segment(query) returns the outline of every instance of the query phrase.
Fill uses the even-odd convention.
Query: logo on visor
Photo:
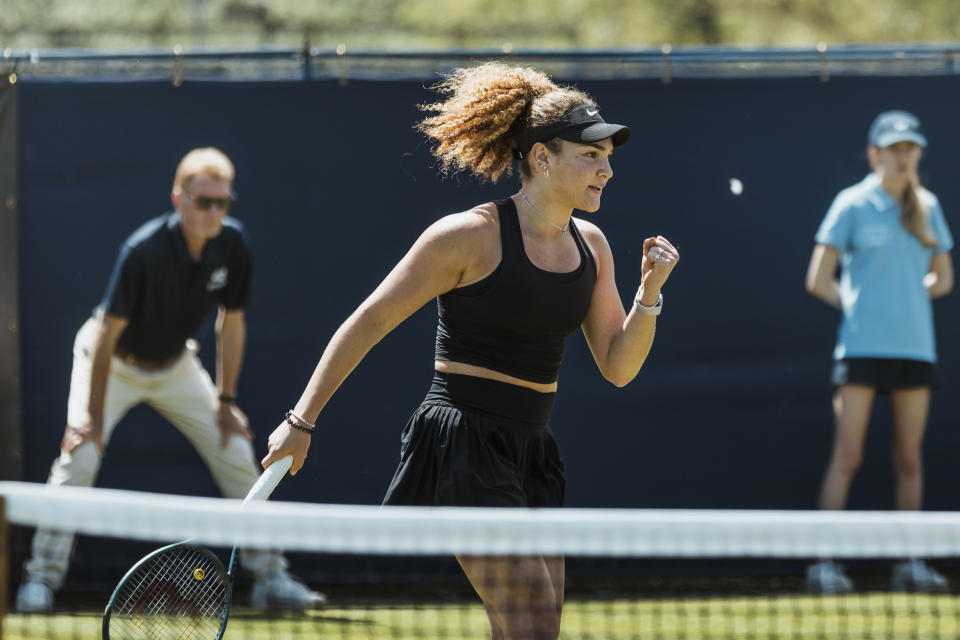
[[[221,289],[226,286],[228,278],[228,271],[227,267],[219,267],[212,272],[206,287],[207,291],[213,291]]]

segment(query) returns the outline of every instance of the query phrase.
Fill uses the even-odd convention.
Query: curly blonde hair
[[[497,62],[489,62],[472,67],[456,69],[451,75],[431,88],[449,97],[442,101],[421,105],[420,109],[437,113],[416,124],[416,128],[437,143],[432,152],[440,160],[442,173],[464,170],[470,171],[482,181],[495,182],[504,175],[512,175],[513,152],[520,134],[525,130],[550,123],[575,107],[585,104],[596,107],[595,101],[587,94],[575,88],[556,85],[545,73],[530,68],[513,66]],[[532,174],[526,157],[520,164],[521,174],[527,178]]]

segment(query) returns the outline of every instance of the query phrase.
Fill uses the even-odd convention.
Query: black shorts
[[[884,394],[892,391],[916,388],[926,388],[935,389],[940,385],[936,366],[932,363],[918,360],[883,358],[857,358],[835,360],[830,380],[834,386],[855,384],[874,388],[879,393]]]
[[[538,392],[509,384],[475,377],[437,372],[426,398],[407,423],[401,437],[401,459],[382,504],[422,506],[545,507],[559,507],[563,505],[565,487],[564,468],[556,443],[547,423],[555,394]]]

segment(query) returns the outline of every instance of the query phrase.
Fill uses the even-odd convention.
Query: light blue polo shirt
[[[929,211],[931,228],[939,242],[938,248],[926,248],[901,225],[899,205],[883,188],[878,177],[872,173],[859,183],[841,191],[834,200],[815,236],[816,242],[834,247],[840,252],[841,279],[839,291],[843,313],[834,354],[835,359],[855,357],[896,358],[936,362],[936,351],[932,305],[923,281],[934,256],[952,249],[953,240],[936,195],[922,189],[921,198]]]

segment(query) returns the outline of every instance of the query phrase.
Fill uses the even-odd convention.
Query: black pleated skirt
[[[430,390],[403,430],[401,441],[401,459],[383,502],[389,505],[518,507],[561,507],[564,499],[564,467],[548,422],[555,394],[538,392],[509,384],[475,377],[437,372]]]

